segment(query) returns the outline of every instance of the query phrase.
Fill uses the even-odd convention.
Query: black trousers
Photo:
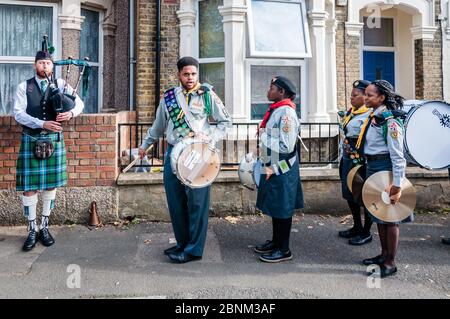
[[[273,238],[272,240],[280,250],[284,253],[285,253],[290,250],[289,249],[289,242],[292,223],[292,217],[285,219],[281,219],[272,217],[273,229]]]

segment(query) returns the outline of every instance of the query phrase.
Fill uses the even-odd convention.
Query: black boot
[[[39,233],[39,239],[44,246],[48,247],[54,244],[55,242],[53,238],[48,229],[48,228],[45,227],[41,229]]]
[[[29,231],[28,236],[23,246],[23,251],[29,251],[33,249],[38,240],[38,234],[36,230],[34,229],[33,229]]]

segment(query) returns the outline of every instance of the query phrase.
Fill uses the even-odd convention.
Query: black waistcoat
[[[27,104],[26,113],[33,117],[37,118],[44,121],[55,121],[57,115],[50,103],[47,104],[47,106],[41,106],[41,102],[43,95],[39,86],[35,79],[36,78],[32,78],[27,81],[26,88]],[[34,129],[26,128],[27,131],[31,131],[34,133],[39,133],[42,129]]]

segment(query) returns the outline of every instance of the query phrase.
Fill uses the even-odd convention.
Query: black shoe
[[[179,263],[185,263],[191,261],[199,260],[202,259],[202,256],[197,256],[191,255],[183,251],[182,252],[174,253],[169,254],[168,256],[172,262]]]
[[[378,255],[378,256],[372,258],[364,259],[362,262],[363,264],[368,266],[373,264],[380,265],[385,261],[385,259],[382,255]]]
[[[372,240],[372,235],[368,234],[370,235],[359,235],[353,238],[349,239],[349,244],[352,245],[362,245],[368,243],[370,243]]]
[[[349,239],[354,237],[360,234],[360,231],[355,229],[356,228],[352,228],[344,231],[339,231],[339,236],[345,238]]]
[[[369,276],[375,274],[380,276],[380,278],[384,278],[395,274],[397,271],[397,267],[388,267],[383,264],[379,265],[379,268],[375,269],[371,272],[367,272],[367,276],[368,274]]]
[[[261,255],[260,258],[261,261],[272,263],[278,263],[276,262],[286,261],[292,259],[292,255],[290,251],[289,250],[285,253],[284,253],[279,249],[275,249],[270,252],[271,253]]]
[[[275,249],[276,247],[275,243],[273,241],[267,240],[264,244],[258,245],[254,247],[254,252],[262,254],[269,253]]]
[[[48,229],[44,227],[44,228],[41,229],[39,233],[39,239],[44,246],[48,247],[54,244],[55,242]]]
[[[450,238],[443,238],[442,241],[442,243],[446,245],[450,245]]]
[[[178,253],[182,251],[182,249],[177,246],[174,246],[164,250],[164,254],[167,255],[171,254],[172,253]]]
[[[35,246],[38,240],[38,232],[37,232],[34,230],[30,230],[28,234],[28,236],[23,246],[23,251],[28,251],[32,250]]]

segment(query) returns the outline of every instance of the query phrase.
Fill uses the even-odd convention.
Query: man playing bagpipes
[[[48,229],[50,212],[55,207],[56,188],[66,185],[67,181],[66,162],[66,153],[62,123],[68,121],[83,112],[84,103],[72,88],[62,79],[55,80],[53,73],[54,66],[52,57],[48,50],[47,39],[44,35],[42,50],[37,52],[34,66],[36,73],[34,77],[19,84],[15,97],[14,108],[14,117],[23,127],[22,139],[16,167],[16,190],[23,193],[22,198],[24,215],[28,220],[28,236],[23,246],[23,251],[29,251],[35,247],[36,242],[40,240],[44,246],[50,246],[55,242]],[[39,230],[36,223],[36,211],[38,199],[38,190],[42,193],[43,209]]]

